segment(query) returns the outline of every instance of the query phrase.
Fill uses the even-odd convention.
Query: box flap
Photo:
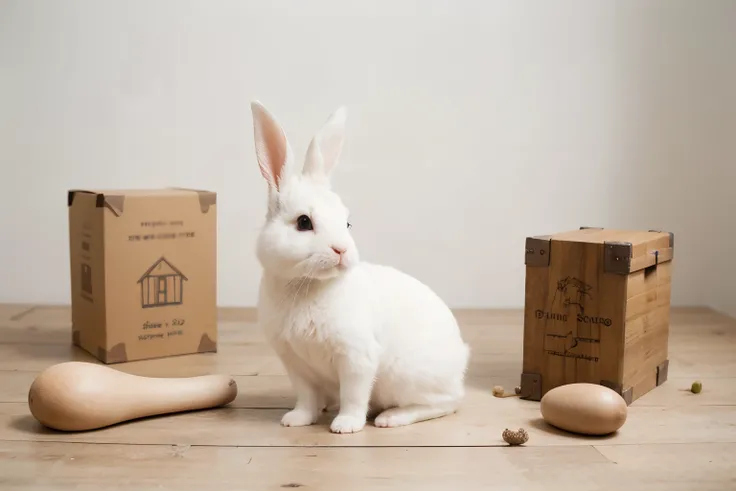
[[[171,188],[171,189],[180,191],[197,193],[199,197],[200,206],[202,213],[206,213],[209,211],[209,207],[216,204],[216,200],[217,196],[216,192],[205,190],[182,188]]]
[[[121,194],[88,190],[77,189],[68,191],[68,206],[72,206],[76,194],[81,193],[96,195],[96,207],[100,208],[105,207],[111,210],[116,216],[120,216],[123,212],[124,206],[125,196]]]
[[[120,216],[123,212],[126,198],[147,197],[158,197],[177,196],[197,194],[199,199],[200,207],[202,213],[207,213],[212,205],[216,205],[216,193],[211,191],[180,188],[158,188],[154,189],[124,189],[108,190],[74,189],[68,191],[68,206],[72,206],[76,193],[83,193],[92,194],[97,196],[96,207],[105,207],[112,211],[116,216]]]

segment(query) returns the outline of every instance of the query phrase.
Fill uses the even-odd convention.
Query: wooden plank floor
[[[264,343],[252,310],[224,309],[220,311],[221,350],[216,354],[204,354],[128,363],[114,367],[131,373],[154,376],[186,376],[213,373],[234,374],[240,387],[237,399],[229,407],[136,421],[93,432],[64,434],[43,429],[29,414],[26,400],[28,389],[35,376],[48,365],[69,360],[95,360],[70,344],[70,313],[68,308],[24,305],[0,305],[0,490],[132,490],[163,489],[192,490],[272,490],[294,488],[329,490],[555,490],[559,489],[612,490],[735,490],[736,482],[736,321],[706,309],[673,309],[668,382],[632,404],[626,425],[614,436],[586,439],[551,429],[541,421],[537,403],[513,398],[494,398],[490,391],[495,384],[511,390],[518,384],[521,362],[522,311],[457,311],[464,335],[473,348],[466,401],[460,412],[450,417],[395,429],[378,429],[369,425],[361,434],[335,436],[328,431],[329,417],[307,428],[282,428],[278,421],[293,403],[293,396],[281,365]],[[508,447],[500,437],[503,429],[525,427],[531,436],[526,447]],[[695,378],[703,381],[703,392],[695,396],[686,390]]]

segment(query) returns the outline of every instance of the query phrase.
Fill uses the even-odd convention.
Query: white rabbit
[[[393,268],[361,262],[356,245],[349,232],[348,211],[337,194],[331,190],[329,176],[342,151],[346,112],[343,106],[335,112],[310,143],[302,170],[297,169],[291,148],[281,127],[259,102],[251,105],[254,122],[255,148],[260,170],[269,187],[266,219],[257,241],[256,254],[263,269],[258,302],[258,318],[271,345],[283,363],[296,393],[296,406],[282,417],[283,426],[314,425],[327,405],[336,404],[340,410],[329,427],[333,433],[351,433],[361,431],[370,415],[375,415],[374,426],[394,428],[455,413],[465,393],[464,382],[470,351],[462,339],[456,320],[448,307],[423,283]]]

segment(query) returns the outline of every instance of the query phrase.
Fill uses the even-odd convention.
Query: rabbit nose
[[[339,255],[342,255],[345,251],[345,249],[333,246],[332,245],[332,250]]]

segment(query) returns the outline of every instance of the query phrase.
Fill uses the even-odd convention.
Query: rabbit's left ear
[[[318,132],[311,141],[308,149],[305,163],[303,169],[303,173],[315,176],[327,177],[337,164],[342,151],[347,113],[347,110],[343,105],[330,116],[328,120]]]

